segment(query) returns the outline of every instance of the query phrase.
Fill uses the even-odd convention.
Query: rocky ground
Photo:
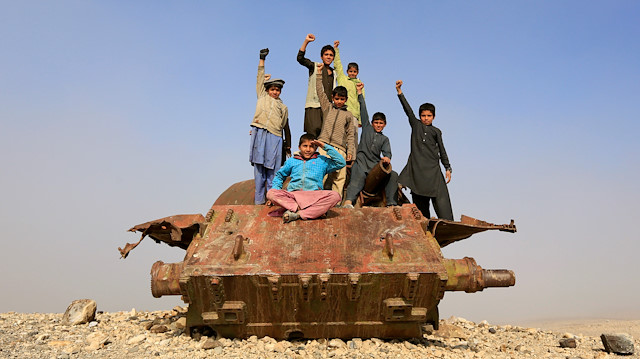
[[[564,331],[553,331],[507,325],[499,326],[485,322],[475,323],[459,318],[451,318],[441,321],[439,330],[423,338],[406,340],[355,339],[351,340],[329,339],[293,341],[277,341],[271,338],[260,338],[252,337],[246,340],[202,337],[198,342],[184,334],[184,308],[176,307],[173,311],[97,313],[93,322],[76,325],[64,325],[63,314],[28,314],[8,312],[0,314],[0,358],[181,358],[330,358],[516,358],[599,358],[615,358],[619,355],[606,353],[599,334],[586,335],[576,332],[567,331],[571,327],[563,327]],[[638,358],[637,349],[635,354],[626,357]],[[602,326],[603,333],[607,333],[607,326]],[[634,347],[639,348],[637,338]]]

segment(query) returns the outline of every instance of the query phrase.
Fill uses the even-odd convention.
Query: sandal
[[[283,221],[284,223],[288,223],[299,219],[301,218],[299,213],[287,210],[283,215]]]

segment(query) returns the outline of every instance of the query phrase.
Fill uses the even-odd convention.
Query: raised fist
[[[305,39],[306,41],[311,42],[315,41],[315,35],[311,34],[307,34],[307,35]]]
[[[361,94],[364,87],[364,83],[360,82],[355,84],[356,88],[358,94]]]
[[[261,60],[265,60],[269,52],[269,49],[267,48],[263,49],[261,49],[259,53],[260,57]]]
[[[403,81],[401,80],[397,80],[396,83],[396,89],[399,90],[400,90],[401,86],[403,85]]]
[[[336,48],[339,46],[340,42],[339,40],[335,40],[333,45],[335,49]]]

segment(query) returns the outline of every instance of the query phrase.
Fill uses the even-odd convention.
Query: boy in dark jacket
[[[389,164],[392,155],[390,143],[388,137],[383,134],[382,131],[386,125],[386,116],[382,113],[378,112],[374,114],[370,124],[369,119],[363,94],[364,84],[360,82],[355,85],[358,96],[358,100],[360,109],[360,116],[362,123],[362,132],[355,163],[351,170],[351,177],[343,206],[346,208],[352,208],[357,196],[364,187],[365,181],[368,174],[380,161],[382,155],[382,160],[385,164]],[[391,171],[385,187],[386,200],[387,206],[397,205],[398,175],[395,171]]]
[[[403,82],[399,79],[395,84],[399,99],[408,118],[411,129],[411,151],[407,162],[398,179],[399,183],[411,189],[411,194],[414,202],[425,217],[430,218],[429,202],[432,201],[438,218],[453,220],[453,214],[447,186],[451,179],[451,166],[443,143],[441,131],[431,124],[435,117],[435,105],[428,103],[422,104],[419,109],[420,119],[416,118],[401,89]],[[446,171],[446,182],[442,175],[439,161],[443,165]]]

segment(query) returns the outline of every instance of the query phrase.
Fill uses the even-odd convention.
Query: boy
[[[309,70],[308,89],[305,105],[304,132],[313,134],[317,138],[320,134],[322,127],[323,115],[316,90],[316,72],[319,70],[316,63],[304,57],[308,43],[315,41],[315,36],[308,33],[297,55],[297,61]],[[333,88],[334,78],[333,70],[330,66],[333,61],[335,54],[333,47],[329,45],[325,45],[321,50],[321,58],[322,62],[325,66],[323,70],[325,74],[323,78],[322,86],[327,97],[329,97]]]
[[[443,143],[441,131],[431,124],[435,117],[435,105],[428,103],[422,104],[419,108],[420,120],[416,118],[401,89],[403,82],[399,79],[396,83],[397,93],[403,108],[408,117],[411,128],[411,151],[406,165],[399,176],[399,183],[411,189],[413,201],[425,217],[430,218],[429,201],[433,201],[433,205],[438,218],[453,220],[453,214],[447,186],[451,179],[451,167]],[[439,160],[446,169],[446,184],[440,169]]]
[[[347,91],[343,86],[339,86],[334,89],[332,93],[333,104],[323,92],[322,83],[322,70],[325,64],[318,64],[316,87],[324,119],[321,132],[318,140],[329,144],[334,147],[347,161],[351,161],[355,154],[355,131],[353,115],[347,109],[345,103],[347,100]],[[328,175],[324,185],[326,189],[331,189],[342,195],[346,177],[346,168],[343,168],[338,171]]]
[[[318,218],[342,200],[339,194],[333,191],[323,190],[322,180],[326,174],[344,167],[346,164],[343,158],[333,147],[318,140],[311,134],[301,135],[299,142],[299,151],[286,161],[284,165],[277,173],[273,182],[273,187],[267,194],[268,199],[286,209],[283,216],[284,224],[299,219],[304,220]],[[286,191],[281,189],[286,176],[291,177]],[[329,157],[320,155],[315,151],[318,147],[323,148]]]
[[[369,119],[363,94],[364,84],[361,82],[356,84],[357,91],[362,123],[362,132],[356,160],[351,170],[351,178],[348,186],[344,204],[344,208],[352,208],[357,196],[364,187],[365,181],[368,174],[381,160],[380,156],[382,155],[382,161],[386,164],[390,164],[391,154],[391,149],[389,139],[382,132],[386,124],[386,116],[382,113],[378,112],[374,114],[371,123],[368,122]],[[386,201],[387,206],[397,206],[398,174],[392,170],[385,185]]]
[[[280,79],[271,79],[271,75],[266,75],[264,66],[266,57],[269,53],[269,49],[261,49],[260,54],[256,89],[258,98],[254,116],[251,126],[250,154],[249,159],[254,168],[255,190],[254,201],[255,205],[265,204],[265,194],[271,187],[275,173],[279,170],[282,164],[283,152],[283,145],[286,153],[289,151],[291,138],[288,122],[288,109],[280,98],[281,91],[285,82]],[[282,135],[283,130],[285,134],[285,140],[283,144]]]
[[[334,61],[335,67],[335,73],[337,85],[343,86],[347,89],[348,99],[346,103],[347,109],[351,112],[358,122],[358,125],[361,125],[361,117],[358,92],[356,86],[361,82],[357,77],[359,73],[359,68],[358,64],[354,62],[350,62],[347,67],[347,76],[344,75],[343,67],[341,61],[339,47],[340,41],[334,41],[335,57]],[[365,94],[363,90],[362,94],[363,98]]]

